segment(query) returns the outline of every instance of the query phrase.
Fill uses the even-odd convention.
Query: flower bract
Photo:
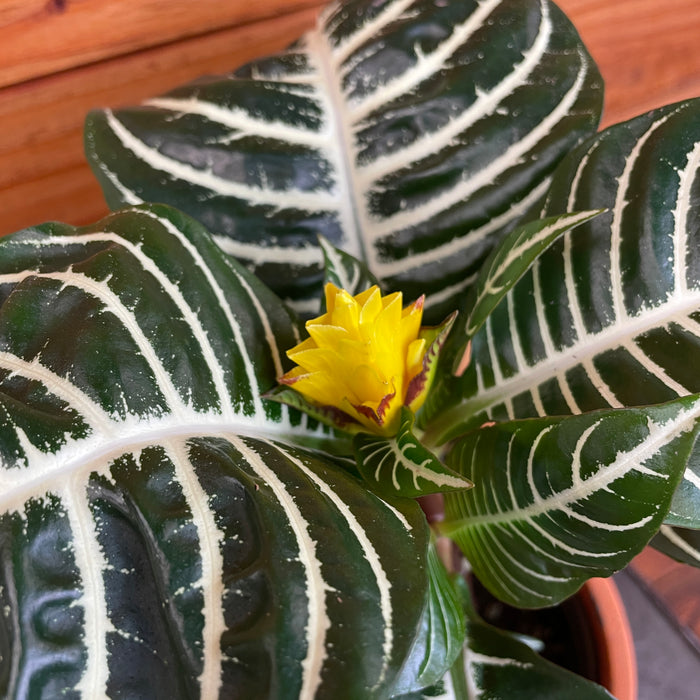
[[[426,354],[434,333],[423,333],[421,327],[424,297],[403,308],[401,292],[383,296],[376,285],[354,296],[328,282],[325,288],[326,313],[305,323],[309,337],[286,353],[297,366],[278,380],[283,384],[290,386],[313,404],[342,416],[342,427],[389,436],[397,431],[402,405],[417,410],[424,401],[428,382],[424,380],[427,373]]]

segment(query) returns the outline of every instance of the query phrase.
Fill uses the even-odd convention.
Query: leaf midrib
[[[628,338],[636,338],[648,331],[668,325],[673,321],[673,317],[690,314],[700,306],[700,290],[694,290],[693,294],[688,294],[678,298],[672,298],[664,304],[651,311],[644,312],[607,327],[601,332],[580,338],[577,342],[533,365],[528,365],[510,378],[505,379],[489,388],[480,390],[478,396],[470,397],[443,414],[438,422],[442,425],[450,425],[456,418],[458,422],[463,422],[465,416],[472,415],[510,397],[514,397],[537,386],[582,364],[584,359],[594,358],[603,352],[620,346],[620,340]]]
[[[239,415],[231,419],[215,413],[203,414],[193,412],[191,420],[183,421],[182,415],[168,414],[164,416],[145,418],[131,415],[125,420],[113,420],[111,435],[94,433],[83,439],[69,441],[57,452],[42,453],[45,458],[43,463],[24,467],[0,469],[0,513],[21,511],[30,498],[65,490],[66,482],[74,481],[79,474],[104,473],[107,466],[121,455],[138,452],[149,447],[157,447],[176,438],[219,437],[226,438],[230,436],[268,440],[272,439],[283,444],[294,446],[294,442],[290,439],[290,426],[269,421],[261,424],[258,418]]]

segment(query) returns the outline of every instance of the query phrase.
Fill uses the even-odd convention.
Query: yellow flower
[[[424,297],[403,309],[401,292],[383,296],[376,285],[355,296],[328,283],[325,288],[327,313],[306,323],[308,338],[286,353],[297,366],[279,379],[280,383],[291,386],[313,404],[329,412],[341,412],[337,423],[346,428],[388,436],[397,433],[402,405],[417,410],[424,401],[427,387],[425,358],[428,344],[421,331]]]

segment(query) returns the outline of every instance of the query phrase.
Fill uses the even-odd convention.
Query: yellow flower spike
[[[378,287],[374,286],[354,296],[330,283],[325,286],[326,314],[307,322],[306,327],[310,337],[286,353],[297,366],[280,378],[278,382],[293,388],[324,416],[331,416],[334,424],[354,432],[368,432],[387,437],[397,433],[402,408],[405,404],[415,411],[423,402],[433,372],[428,372],[427,355],[434,339],[443,335],[441,329],[426,332],[429,342],[422,335],[423,297],[403,309],[401,292],[382,296]]]

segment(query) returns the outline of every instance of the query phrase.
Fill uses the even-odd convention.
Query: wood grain
[[[0,87],[143,49],[233,26],[240,26],[319,5],[319,0],[259,0],[255,2],[235,0],[0,0]]]
[[[601,71],[606,87],[605,107],[601,127],[626,120],[651,109],[691,97],[700,96],[700,0],[555,0],[561,9],[570,17]]]
[[[0,89],[0,235],[48,220],[59,220],[74,224],[88,223],[108,213],[100,190],[83,156],[82,128],[86,113],[92,108],[132,104],[205,74],[223,73],[255,57],[276,51],[290,43],[315,21],[317,10],[312,8],[265,21],[227,29],[49,76],[26,83]]]
[[[89,108],[132,104],[204,74],[225,72],[254,57],[282,48],[313,24],[321,0],[193,1],[166,0],[0,0],[0,84],[8,85],[0,90],[0,235],[43,221],[59,219],[76,224],[90,222],[107,211],[82,154],[82,123]],[[655,107],[700,93],[700,0],[558,0],[577,27],[606,80],[605,126]],[[22,78],[49,72],[43,77],[21,82]]]

